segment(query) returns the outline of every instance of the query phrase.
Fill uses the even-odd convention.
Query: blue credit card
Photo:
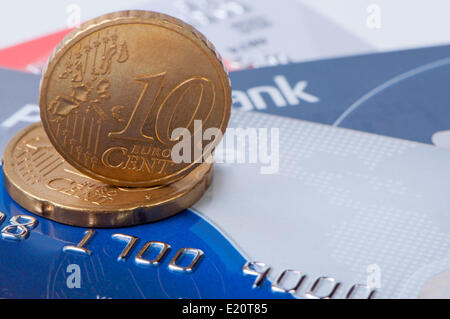
[[[119,229],[97,229],[85,247],[91,254],[76,254],[65,246],[77,246],[85,235],[86,229],[63,225],[33,215],[13,202],[1,184],[0,189],[1,231],[14,233],[19,215],[34,217],[37,222],[21,240],[0,239],[0,297],[9,298],[281,298],[325,296],[332,293],[336,297],[370,297],[375,290],[380,297],[412,297],[433,295],[447,279],[450,257],[439,243],[448,244],[448,221],[443,213],[449,206],[442,191],[448,185],[438,176],[447,176],[444,165],[450,158],[448,152],[409,142],[268,115],[240,112],[236,109],[253,110],[427,143],[450,127],[450,117],[445,114],[449,94],[446,89],[446,69],[450,46],[320,61],[231,73],[235,111],[230,124],[231,128],[255,125],[280,127],[280,173],[263,178],[253,166],[219,165],[211,189],[196,207],[161,222]],[[39,119],[37,104],[39,77],[0,69],[0,149],[21,128]],[[143,265],[136,261],[137,254],[147,241],[160,241],[172,246],[158,265]],[[178,271],[169,265],[176,262],[181,266],[191,263],[190,255],[176,260],[177,251],[186,252],[185,248],[200,249],[204,254],[193,271]],[[114,234],[132,235],[139,238],[127,259],[117,260],[127,243],[116,240]],[[302,158],[295,174],[289,174],[289,165]],[[426,180],[429,186],[421,189],[416,180]],[[356,144],[361,152],[353,157],[352,146]],[[436,167],[445,172],[423,170],[422,167]],[[259,227],[255,220],[274,227]],[[414,219],[427,227],[414,227]],[[395,242],[395,232],[401,234],[401,241]],[[282,188],[289,184],[289,196]],[[377,209],[379,200],[387,203]],[[298,283],[298,292],[291,293]],[[309,194],[303,200],[299,194]],[[292,159],[293,149],[298,156]],[[222,187],[235,184],[240,187]],[[421,253],[410,255],[416,249]]]
[[[1,182],[0,203],[0,210],[6,214],[0,229],[5,230],[7,226],[12,225],[11,218],[15,216],[33,216],[38,222],[25,239],[17,240],[0,239],[0,248],[2,252],[0,260],[0,298],[91,298],[95,299],[130,298],[287,298],[282,294],[273,296],[268,282],[260,289],[252,289],[253,277],[244,277],[241,270],[246,261],[239,252],[218,231],[202,218],[191,211],[187,210],[173,217],[156,223],[117,229],[97,229],[86,247],[91,254],[74,253],[63,248],[78,244],[84,236],[85,229],[59,224],[34,215],[23,209],[10,198]],[[137,263],[135,257],[144,244],[149,241],[159,241],[172,246],[157,265],[144,265]],[[169,266],[176,253],[184,248],[201,249],[204,254],[193,272],[173,271]],[[127,244],[114,239],[112,234],[121,234],[135,236],[139,239],[128,258],[119,262],[118,258]],[[191,262],[188,255],[186,261],[179,260],[179,265]],[[146,256],[149,260],[155,257],[150,250]]]

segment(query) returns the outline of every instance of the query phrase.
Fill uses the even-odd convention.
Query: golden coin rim
[[[60,155],[71,165],[84,174],[95,179],[115,186],[132,187],[148,187],[166,184],[176,181],[186,175],[198,166],[202,160],[203,156],[211,151],[221,140],[217,140],[216,145],[212,145],[208,148],[203,150],[201,157],[188,165],[170,175],[159,178],[146,181],[132,182],[106,177],[93,171],[69,157],[64,150],[57,142],[48,124],[46,110],[47,101],[46,97],[48,83],[53,73],[54,68],[62,56],[82,39],[97,31],[111,26],[125,24],[148,24],[166,28],[175,32],[177,32],[196,45],[202,50],[215,68],[220,79],[224,90],[225,104],[225,110],[220,129],[224,133],[229,122],[231,111],[231,83],[226,68],[220,55],[216,50],[214,46],[205,36],[192,26],[174,17],[160,13],[150,11],[136,10],[130,10],[128,11],[121,11],[100,16],[84,23],[78,28],[70,32],[57,46],[49,58],[43,71],[43,75],[40,82],[39,103],[41,121],[50,141]]]
[[[9,141],[3,153],[2,161],[4,185],[9,195],[22,207],[37,215],[65,224],[82,227],[121,227],[156,221],[172,216],[186,209],[199,200],[212,181],[213,163],[203,163],[189,174],[186,178],[191,174],[195,174],[204,166],[210,166],[202,175],[198,175],[190,188],[172,197],[150,200],[145,204],[141,202],[137,204],[133,203],[119,208],[105,205],[98,207],[86,208],[86,205],[69,205],[52,201],[49,197],[37,194],[24,183],[22,177],[16,172],[12,154],[17,144],[30,132],[43,124],[37,123],[24,128]],[[183,183],[184,177],[172,184],[154,187],[156,189],[175,186],[179,183]],[[188,196],[196,192],[201,192],[192,199]],[[135,214],[139,214],[140,221],[136,221]],[[180,203],[186,200],[188,204]]]

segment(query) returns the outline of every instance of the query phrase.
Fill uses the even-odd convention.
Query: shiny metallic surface
[[[9,240],[21,241],[27,239],[31,230],[37,225],[37,221],[34,217],[26,215],[17,215],[12,217],[9,221],[10,225],[8,225],[1,230],[1,238]],[[0,222],[2,221],[2,217],[0,215]]]
[[[280,274],[274,283],[272,283],[272,290],[276,292],[284,293],[288,293],[295,294],[307,276],[303,274],[299,271],[291,269],[286,269]],[[283,280],[284,279],[288,277],[294,273],[297,279],[295,283],[290,287],[286,287]]]
[[[338,288],[340,287],[341,283],[336,280],[335,278],[326,276],[321,276],[316,279],[312,286],[310,290],[305,293],[305,297],[309,298],[310,299],[332,299],[335,294]],[[328,282],[328,286],[332,286],[328,289],[328,293],[326,293],[320,294],[320,290],[324,289],[325,290],[324,288],[327,284]]]
[[[159,220],[175,214],[189,207],[201,197],[211,182],[212,176],[212,164],[203,163],[186,176],[168,185],[158,187],[142,188],[126,188],[103,184],[84,175],[73,168],[57,153],[47,137],[41,123],[28,126],[18,134],[8,143],[3,156],[4,184],[11,197],[22,206],[31,212],[59,222],[76,226],[89,227],[116,227],[132,225]]]
[[[19,225],[15,225],[13,224],[5,227],[1,230],[1,236],[3,239],[14,240],[19,241],[24,240],[29,236],[29,232],[27,228],[23,226]]]
[[[118,261],[122,261],[122,262],[126,261],[134,246],[138,240],[138,238],[134,236],[118,233],[116,233],[112,235],[112,239],[113,238],[121,242],[125,242],[126,244],[125,248],[123,250],[117,259]]]
[[[13,225],[17,225],[25,227],[29,229],[33,229],[36,226],[37,222],[36,218],[26,215],[16,215],[12,217],[11,218],[9,222]]]
[[[209,140],[203,140],[203,133],[209,128],[216,128],[223,133],[229,120],[231,105],[231,89],[229,77],[221,59],[211,43],[193,27],[167,15],[145,11],[124,11],[105,15],[89,21],[67,35],[56,48],[47,65],[41,81],[39,103],[42,122],[51,142],[65,160],[85,175],[112,185],[130,187],[144,187],[167,184],[183,177],[196,168],[221,140],[220,133]],[[172,133],[178,128],[186,128],[190,134],[190,160],[177,163],[172,160],[171,150],[182,139]],[[194,136],[201,138],[194,141]]]
[[[194,248],[183,248],[179,250],[178,250],[174,257],[172,259],[169,263],[169,269],[180,272],[190,272],[194,271],[194,269],[199,262],[204,253],[202,250]],[[179,265],[178,262],[184,255],[192,255],[194,256],[189,264],[190,265],[185,266]]]
[[[135,258],[135,263],[139,265],[143,265],[145,266],[150,265],[155,266],[159,265],[160,262],[167,252],[171,247],[170,245],[163,242],[155,241],[149,241],[144,244],[144,245],[138,253]],[[145,259],[144,256],[146,253],[151,251],[154,247],[158,247],[160,250],[157,256],[151,260]],[[150,248],[150,251],[147,250]]]
[[[95,230],[91,229],[84,231],[84,235],[80,242],[75,246],[73,245],[68,245],[63,247],[63,252],[67,252],[74,253],[82,255],[91,255],[92,253],[93,252],[85,247],[92,239],[95,235]]]
[[[252,261],[247,261],[244,265],[242,269],[244,274],[247,275],[251,275],[256,276],[255,280],[252,286],[254,288],[258,287],[261,285],[271,269],[268,265],[262,262]]]
[[[376,294],[376,289],[365,284],[354,284],[349,290],[345,296],[345,299],[361,299],[363,298],[368,299],[373,299]],[[362,295],[365,297],[362,297],[358,294],[360,290],[365,292],[366,293]]]

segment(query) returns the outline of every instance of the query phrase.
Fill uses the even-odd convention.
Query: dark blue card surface
[[[231,74],[234,96],[234,106],[249,110],[254,110],[342,127],[431,144],[433,134],[450,129],[450,46],[428,48],[341,58],[236,72]]]

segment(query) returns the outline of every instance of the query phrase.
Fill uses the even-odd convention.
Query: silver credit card
[[[235,0],[150,0],[138,8],[159,11],[180,18],[196,27],[212,41],[227,60],[228,66],[231,70],[244,68],[283,64],[293,62],[317,59],[326,57],[368,52],[374,51],[371,46],[344,29],[297,1],[293,0],[265,1]]]
[[[345,297],[355,282],[376,292],[379,298],[450,297],[450,198],[447,193],[450,188],[450,152],[428,145],[309,122],[251,112],[234,111],[229,127],[246,129],[246,139],[253,140],[259,153],[251,164],[248,156],[243,162],[239,141],[230,147],[224,144],[233,139],[227,136],[218,152],[218,156],[234,153],[225,163],[216,165],[215,178],[210,189],[201,201],[194,206],[195,210],[219,229],[249,261],[259,261],[272,268],[267,277],[275,283],[285,269],[295,270],[307,277],[294,295],[304,297],[319,278],[331,288],[340,284],[333,297]],[[258,134],[267,127],[268,140],[252,139],[252,130]],[[251,148],[243,155],[250,156]],[[273,129],[279,133],[272,134]]]

